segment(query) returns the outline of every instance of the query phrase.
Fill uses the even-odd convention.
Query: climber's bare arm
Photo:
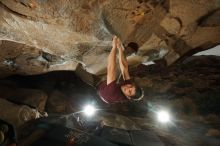
[[[124,53],[124,49],[125,50],[119,38],[118,37],[117,46],[117,47],[119,51],[119,63],[121,72],[124,80],[126,80],[130,79],[130,77],[128,69],[128,63]]]
[[[117,46],[116,47],[117,43],[117,38],[115,35],[113,38],[112,44],[112,48],[110,53],[108,57],[107,73],[107,85],[114,81],[115,79],[116,81],[116,60]]]

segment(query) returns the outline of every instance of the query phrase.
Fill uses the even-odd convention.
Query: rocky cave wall
[[[160,129],[156,130],[167,145],[186,145],[185,141],[195,146],[202,138],[198,134],[212,138],[219,137],[219,112],[219,101],[220,62],[219,57],[209,56],[189,57],[194,53],[211,48],[220,44],[220,0],[104,0],[6,0],[0,0],[0,79],[12,75],[33,75],[62,70],[73,71],[83,80],[94,75],[103,75],[106,71],[106,58],[110,52],[112,36],[117,34],[121,39],[126,47],[131,41],[140,45],[137,54],[128,54],[131,76],[144,88],[146,95],[142,102],[114,107],[115,113],[129,114],[131,116],[146,114],[146,107],[150,104],[165,104],[170,107],[177,117],[187,115],[190,120],[196,119],[204,128],[204,132],[198,132],[193,124],[184,121],[180,127],[192,133],[183,138],[182,135],[170,134],[170,138],[167,138],[169,132]],[[0,97],[1,118],[20,128],[25,123],[30,120],[45,116],[45,111],[49,113],[68,114],[79,110],[80,100],[92,96],[97,99],[94,89],[83,83],[78,84],[78,78],[71,72],[65,73],[54,75],[41,75],[37,77],[10,77],[0,80]],[[128,121],[148,128],[154,126],[152,123],[130,117],[126,117]],[[120,117],[116,123],[114,115],[106,120],[113,127],[121,124]],[[156,64],[148,66],[142,65],[153,60]]]
[[[128,56],[130,65],[136,65],[150,61],[164,59],[167,65],[171,65],[180,59],[189,56],[193,53],[213,47],[220,43],[220,0],[128,0],[76,0],[72,1],[64,0],[56,0],[58,1],[48,0],[44,1],[40,0],[0,0],[0,76],[3,77],[14,74],[21,74],[26,75],[39,74],[56,70],[75,70],[78,65],[82,65],[83,69],[90,73],[97,75],[105,73],[106,63],[106,58],[111,48],[111,39],[114,34],[118,35],[126,46],[130,42],[136,42],[140,47],[136,55]]]
[[[53,121],[64,118],[67,123],[73,123],[67,115],[71,117],[72,113],[80,111],[85,103],[91,100],[96,101],[101,109],[107,109],[113,113],[105,115],[99,115],[106,126],[123,129],[133,130],[146,129],[152,129],[166,145],[175,145],[184,146],[188,145],[196,146],[211,145],[215,146],[219,145],[219,138],[220,134],[219,125],[220,83],[220,56],[194,56],[188,58],[181,63],[168,67],[162,66],[155,64],[149,66],[139,65],[135,70],[131,70],[131,74],[136,77],[134,79],[145,89],[145,99],[139,102],[119,104],[111,107],[105,105],[98,96],[93,88],[80,80],[72,71],[62,71],[52,72],[45,74],[33,76],[11,76],[0,80],[0,115],[2,119],[14,124],[18,130],[18,135],[23,137],[19,137],[19,145],[28,145],[42,136],[42,129],[37,126],[37,122],[48,118],[39,118],[45,116],[44,112],[48,113],[50,119],[54,114],[61,116],[57,118],[51,120]],[[164,106],[172,112],[174,125],[167,125],[164,127],[154,121],[154,117],[151,117],[152,114],[151,107]],[[66,123],[65,120],[61,122]]]
[[[18,127],[22,125],[26,122],[32,119],[39,118],[42,113],[46,112],[49,114],[70,114],[79,111],[85,103],[93,101],[101,108],[110,108],[116,113],[129,116],[141,117],[147,114],[150,105],[163,105],[172,111],[176,111],[173,114],[182,118],[186,116],[191,119],[195,118],[198,116],[207,117],[211,115],[219,115],[220,113],[219,107],[220,101],[220,83],[220,57],[216,56],[193,56],[195,57],[190,57],[183,62],[169,68],[155,64],[150,66],[140,65],[135,70],[131,70],[131,74],[136,77],[133,79],[145,90],[145,96],[143,101],[132,103],[127,103],[115,105],[111,107],[105,105],[98,96],[94,88],[85,83],[81,80],[72,72],[51,72],[47,74],[32,76],[13,76],[0,80],[0,105],[0,114],[2,118],[13,123]]]

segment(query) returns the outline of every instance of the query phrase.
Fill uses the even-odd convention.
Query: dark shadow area
[[[175,65],[177,63],[178,64],[179,64],[188,58],[192,56],[197,53],[207,50],[210,50],[206,48],[212,48],[217,46],[220,44],[214,44],[206,43],[208,44],[203,44],[203,45],[196,48],[192,49],[180,57],[176,62],[176,63],[172,64]]]
[[[130,102],[109,106],[104,104],[98,96],[95,89],[81,80],[73,71],[62,71],[52,72],[45,74],[29,76],[14,75],[0,80],[1,92],[2,97],[13,103],[19,103],[19,107],[25,105],[38,110],[41,114],[44,110],[50,116],[26,122],[18,131],[20,146],[34,145],[64,145],[73,144],[83,146],[91,145],[122,146],[151,145],[156,144],[160,145],[162,141],[173,146],[179,142],[171,137],[182,138],[182,133],[186,133],[184,140],[188,140],[187,143],[192,144],[198,143],[195,139],[204,138],[202,143],[215,144],[219,144],[219,142],[212,132],[213,129],[218,131],[219,126],[217,117],[220,113],[219,108],[220,101],[219,96],[220,92],[220,66],[219,68],[220,60],[218,56],[192,56],[181,62],[167,68],[162,60],[153,65],[147,66],[141,65],[131,71],[132,76],[140,77],[142,85],[145,91],[145,100],[138,102]],[[106,113],[113,115],[108,117],[107,121],[114,124],[101,126],[102,121],[95,117],[88,120],[80,116],[75,116],[73,113],[80,111],[86,103],[94,103],[99,108],[104,110],[100,114]],[[150,115],[156,113],[151,110],[156,110],[163,106],[168,108],[173,111],[172,116],[176,118],[170,126],[164,128]],[[119,129],[128,123],[129,127],[136,122],[143,128],[140,131]],[[191,121],[199,116],[200,118],[199,123],[198,120]],[[74,140],[67,136],[73,134]],[[18,115],[15,111],[13,116],[17,117]],[[185,120],[181,120],[184,116],[188,116]],[[211,135],[210,137],[205,135]],[[83,141],[83,143],[77,143]]]
[[[78,77],[76,76],[74,72],[70,71],[54,71],[56,72],[51,72],[44,74],[38,75],[26,76],[16,75],[8,77],[4,80],[8,80],[16,83],[19,87],[20,88],[24,88],[41,90],[47,94],[49,97],[54,91],[58,91],[64,95],[71,104],[74,108],[79,109],[85,102],[89,102],[96,101],[101,106],[103,105],[97,94],[95,89],[84,82]]]
[[[130,54],[135,53],[136,54],[138,52],[139,46],[138,44],[134,42],[132,42],[128,43],[128,44],[125,48],[126,54]]]
[[[70,71],[58,71],[54,72],[50,72],[45,74],[38,75],[26,76],[16,75],[8,77],[3,80],[6,80],[12,82],[18,86],[19,88],[39,90],[45,92],[49,98],[46,100],[54,99],[53,103],[62,102],[63,99],[69,103],[71,107],[66,111],[67,113],[77,111],[81,109],[85,104],[92,103],[96,104],[96,106],[100,108],[104,108],[109,110],[109,112],[117,113],[128,116],[133,116],[142,117],[146,115],[147,109],[147,105],[146,101],[136,102],[129,102],[113,105],[106,105],[99,97],[95,88],[87,84],[80,79],[74,72]],[[51,107],[47,102],[46,107],[46,112],[55,111],[50,109]],[[15,102],[18,104],[24,104],[18,100],[12,99],[7,100]],[[66,107],[67,103],[64,102]],[[19,96],[19,98],[23,98]],[[34,106],[28,105],[32,107]],[[63,112],[65,113],[65,109]],[[59,96],[59,98],[56,97]]]
[[[215,26],[219,26],[220,24],[219,25],[220,20],[219,22],[220,14],[220,8],[219,8],[212,10],[212,11],[200,18],[197,22],[198,22],[198,26],[205,27],[209,26],[210,28],[210,26],[214,27]]]

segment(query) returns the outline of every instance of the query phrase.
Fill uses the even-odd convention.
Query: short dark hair
[[[142,99],[144,96],[144,92],[142,88],[136,85],[135,84],[136,91],[134,96],[131,96],[131,100],[137,101]]]
[[[138,44],[134,42],[129,42],[131,43],[128,43],[127,47],[129,47],[135,51],[136,54],[139,48],[139,45]]]

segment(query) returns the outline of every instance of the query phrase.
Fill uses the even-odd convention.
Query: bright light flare
[[[166,111],[159,111],[157,114],[158,121],[162,123],[166,123],[170,121],[170,114]]]
[[[91,116],[95,114],[96,110],[94,106],[90,105],[87,105],[85,106],[83,111],[86,116]]]

